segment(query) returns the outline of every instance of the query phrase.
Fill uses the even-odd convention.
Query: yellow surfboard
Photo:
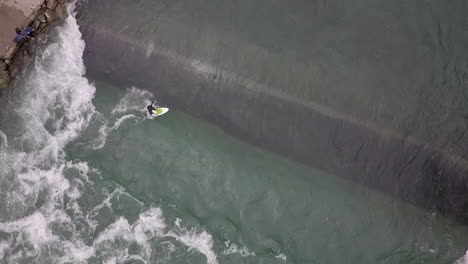
[[[153,111],[152,116],[156,116],[154,117],[160,116],[168,112],[169,110],[170,109],[165,107],[162,107],[158,108],[154,110]]]

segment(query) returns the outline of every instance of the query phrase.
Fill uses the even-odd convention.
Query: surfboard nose
[[[169,108],[161,107],[159,108],[158,108],[154,110],[153,111],[153,115],[155,116],[159,116],[164,114],[168,112],[169,110]]]

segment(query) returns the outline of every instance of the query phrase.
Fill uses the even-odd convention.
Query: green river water
[[[12,91],[1,99],[0,132],[0,263],[209,263],[371,263],[453,263],[463,257],[468,246],[468,229],[452,220],[401,202],[377,192],[243,143],[210,124],[175,110],[155,119],[146,118],[144,107],[157,95],[136,87],[114,87],[106,83],[87,79],[82,58],[85,45],[74,16],[70,16],[65,23],[52,31],[44,45],[38,48],[34,64],[13,85]]]
[[[87,161],[93,167],[99,170],[106,180],[115,181],[145,205],[160,206],[169,222],[179,220],[189,228],[196,227],[209,233],[214,243],[213,250],[221,263],[281,263],[285,260],[290,263],[448,263],[462,253],[467,242],[467,229],[448,220],[428,213],[352,183],[285,159],[238,141],[217,128],[179,112],[174,111],[154,120],[128,119],[115,131],[110,134],[103,148],[95,152],[71,151],[71,156]],[[100,113],[109,113],[123,98],[127,107],[150,95],[138,89],[119,89],[98,81],[97,93],[94,103]]]

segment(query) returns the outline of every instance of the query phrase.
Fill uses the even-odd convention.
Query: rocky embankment
[[[24,68],[28,66],[32,59],[32,47],[40,36],[47,33],[52,23],[62,20],[66,17],[67,13],[66,4],[66,0],[45,0],[35,8],[31,7],[32,11],[30,17],[25,20],[23,24],[15,25],[19,28],[29,26],[34,28],[34,33],[32,34],[32,38],[16,46],[11,37],[11,40],[3,40],[9,44],[8,45],[4,53],[0,53],[0,94],[3,94],[10,84],[21,71]],[[13,30],[14,35],[14,28],[3,28],[3,30]],[[4,27],[2,24],[0,28]],[[15,7],[13,3],[13,8]]]

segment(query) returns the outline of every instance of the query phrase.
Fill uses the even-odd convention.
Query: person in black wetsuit
[[[155,101],[152,101],[150,105],[147,106],[147,108],[149,115],[153,115],[153,111],[157,109],[158,107],[155,103]]]

